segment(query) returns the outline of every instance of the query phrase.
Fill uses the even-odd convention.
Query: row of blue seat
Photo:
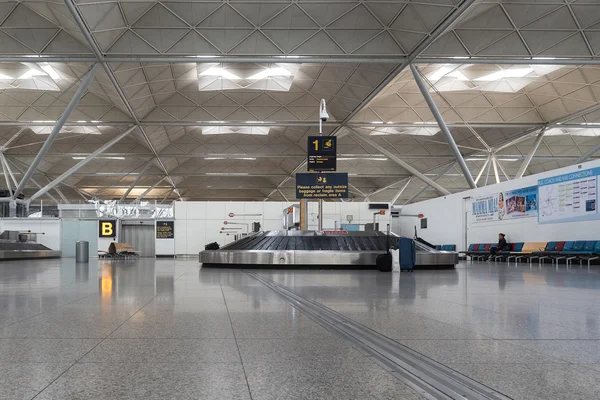
[[[523,242],[510,244],[508,250],[499,251],[492,257],[495,259],[505,259],[509,261],[514,258],[517,262],[521,259],[526,259],[530,261],[538,258],[540,262],[549,258],[552,262],[564,259],[569,264],[572,260],[587,261],[589,266],[592,261],[600,258],[600,240],[589,240],[587,241],[561,241],[539,242]],[[493,244],[471,244],[465,254],[472,258],[482,258],[489,257],[491,248]]]
[[[456,245],[454,244],[447,244],[443,245],[437,245],[435,246],[436,250],[447,251],[456,251]]]

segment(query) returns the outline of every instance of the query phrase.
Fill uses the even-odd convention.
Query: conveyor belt
[[[200,262],[207,265],[252,265],[263,266],[276,264],[281,265],[323,266],[322,265],[374,266],[376,257],[386,251],[388,239],[390,247],[394,246],[397,240],[397,235],[388,236],[381,232],[344,232],[286,231],[265,231],[239,240],[224,246],[217,250],[206,250],[200,253]],[[458,262],[458,254],[454,252],[440,252],[416,242],[417,250],[417,266],[455,266]]]
[[[341,250],[358,251],[380,251],[384,252],[386,249],[386,237],[356,236],[261,236],[257,235],[244,238],[233,243],[226,248],[229,250],[264,250],[271,251],[294,250],[332,250],[337,251]],[[390,246],[393,240],[390,237]]]

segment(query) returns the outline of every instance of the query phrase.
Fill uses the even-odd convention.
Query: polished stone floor
[[[64,260],[0,262],[0,399],[366,399],[417,399],[421,397],[355,347],[294,308],[242,270],[201,269],[196,260],[93,261],[87,266]],[[584,268],[510,266],[485,263],[463,263],[455,270],[386,274],[373,271],[259,271],[261,276],[279,282],[302,296],[310,298],[514,399],[598,399],[600,391],[600,267]]]

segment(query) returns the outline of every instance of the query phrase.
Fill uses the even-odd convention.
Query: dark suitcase
[[[220,247],[218,243],[217,242],[213,242],[206,245],[205,246],[205,250],[219,250]]]
[[[392,254],[388,253],[384,254],[381,254],[377,256],[376,261],[376,266],[380,272],[391,272],[393,269],[393,259]]]
[[[400,238],[398,241],[399,258],[400,270],[403,271],[413,271],[416,263],[416,247],[413,239],[407,238]]]

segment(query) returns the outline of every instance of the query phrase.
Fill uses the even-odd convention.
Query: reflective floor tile
[[[13,338],[103,338],[107,336],[125,321],[130,318],[134,311],[118,309],[89,311],[91,310],[77,310],[60,308],[55,312],[46,313],[38,315],[0,329],[0,337]]]
[[[399,343],[432,359],[446,365],[451,365],[455,363],[539,363],[543,362],[554,363],[558,363],[562,362],[561,360],[532,351],[500,341],[494,340],[398,340]]]
[[[571,364],[532,363],[514,364],[508,363],[502,364],[492,363],[484,364],[471,363],[467,364],[453,364],[453,369],[517,400],[590,400],[597,399],[600,392],[600,371],[591,370],[582,366]]]
[[[0,363],[14,362],[63,363],[75,362],[91,350],[102,340],[100,339],[0,339]]]
[[[231,312],[230,314],[235,334],[238,339],[243,338],[260,338],[264,339],[271,338],[302,337],[327,337],[332,335],[331,333],[304,314],[294,309],[291,311],[281,313],[275,312],[259,312],[252,314]]]
[[[176,313],[164,311],[152,312],[148,312],[140,311],[113,333],[110,337],[121,338],[233,338],[233,332],[229,318],[226,313]]]
[[[35,396],[70,367],[73,363],[60,363],[56,362],[48,363],[32,363],[10,362],[11,363],[0,362],[0,399],[11,400],[31,399]]]
[[[216,363],[240,363],[240,357],[235,340],[231,339],[121,339],[107,338],[83,359],[80,362],[137,362],[151,363],[155,362],[182,363],[199,363],[203,362]]]
[[[125,399],[130,400],[177,400],[182,399],[231,400],[249,400],[250,396],[241,364],[205,363],[79,363],[74,366],[39,395],[36,399],[51,400],[61,399],[66,400],[84,399],[103,400]]]
[[[278,362],[285,362],[291,365],[296,365],[301,366],[304,362],[323,361],[329,361],[350,362],[363,359],[366,355],[355,348],[347,341],[340,338],[332,337],[317,340],[310,338],[278,339],[238,339],[238,344],[242,358],[244,363],[248,362],[268,364]]]
[[[507,343],[517,346],[549,356],[569,362],[583,364],[591,364],[600,363],[600,340],[512,340]]]
[[[354,400],[374,399],[381,400],[417,400],[423,398],[409,388],[382,368],[365,358],[361,361],[356,360],[346,361],[335,359],[331,361],[316,360],[310,361],[304,360],[301,368],[296,364],[283,363],[279,362],[271,363],[256,363],[249,362],[244,364],[253,400],[320,399],[339,400],[337,399]]]
[[[391,338],[396,339],[483,339],[485,337],[472,331],[421,316],[416,314],[410,313],[352,313],[348,312],[343,314],[349,318]]]

